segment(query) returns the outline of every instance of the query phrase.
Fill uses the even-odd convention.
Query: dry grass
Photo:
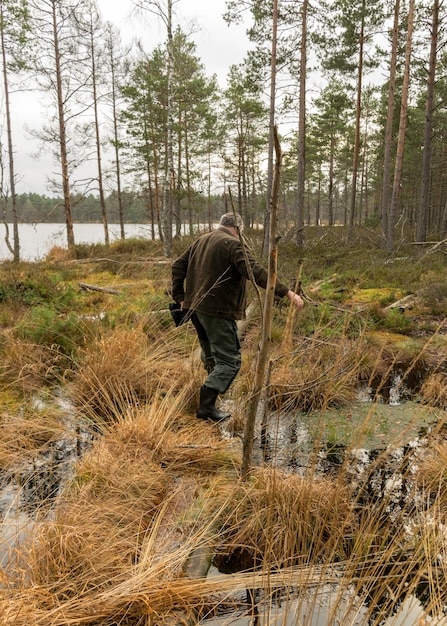
[[[443,516],[447,516],[447,443],[443,441],[443,437],[435,438],[419,466],[416,481],[423,489],[428,501],[432,503],[436,503],[438,510],[442,511]]]
[[[92,449],[78,465],[75,477],[61,497],[51,519],[37,520],[34,536],[17,548],[16,556],[4,576],[6,585],[0,598],[0,624],[19,626],[32,623],[50,626],[61,624],[167,623],[180,606],[182,612],[195,611],[198,601],[194,591],[184,589],[184,597],[169,597],[195,549],[212,541],[212,528],[225,495],[217,497],[219,480],[211,481],[209,472],[220,473],[228,480],[234,473],[235,457],[213,433],[213,427],[206,424],[188,426],[189,418],[185,416],[183,429],[175,422],[183,397],[169,395],[141,411],[131,411],[94,442]]]
[[[232,444],[220,440],[216,428],[182,413],[182,396],[172,393],[142,409],[132,409],[95,441],[91,450],[78,464],[76,475],[50,519],[38,520],[34,535],[17,548],[16,558],[3,573],[3,587],[0,593],[0,625],[5,626],[53,626],[106,625],[149,626],[175,624],[193,624],[222,607],[232,610],[241,609],[241,592],[246,589],[262,589],[266,605],[280,595],[286,615],[298,606],[316,607],[323,585],[331,584],[332,610],[329,623],[348,623],[364,599],[370,604],[370,624],[376,625],[404,599],[427,585],[428,603],[437,612],[443,599],[443,563],[436,565],[436,556],[447,551],[440,527],[421,516],[414,520],[411,534],[403,521],[412,517],[409,508],[391,521],[387,510],[392,502],[386,497],[369,503],[354,494],[348,475],[342,472],[337,479],[294,476],[274,469],[259,468],[249,482],[239,483],[234,468],[239,458],[232,450]],[[203,578],[209,558],[217,552],[215,562],[236,572],[232,577]],[[192,580],[190,565],[194,554],[202,554],[198,577]],[[355,492],[365,493],[373,477],[373,467]],[[235,570],[244,568],[257,570],[244,574]]]
[[[446,408],[447,406],[447,376],[443,373],[439,372],[431,373],[424,382],[421,389],[421,398],[431,406]]]
[[[33,459],[37,455],[50,449],[54,442],[71,435],[68,430],[64,412],[54,408],[38,410],[31,407],[20,415],[16,413],[3,413],[2,419],[0,423],[0,467],[4,469],[12,469]]]
[[[14,389],[18,389],[22,394],[27,395],[37,392],[49,382],[54,382],[60,380],[60,375],[58,371],[61,361],[67,360],[55,349],[14,337],[6,332],[3,336],[2,355],[2,363],[0,369],[0,380],[3,386],[7,386]]]
[[[364,511],[349,557],[343,564],[344,585],[354,587],[356,596],[362,600],[368,608],[371,623],[378,625],[395,613],[399,607],[406,599],[417,598],[424,604],[426,614],[440,615],[447,598],[447,590],[445,584],[445,566],[439,555],[445,555],[447,546],[441,524],[441,517],[432,518],[431,513],[414,511],[410,506],[392,523],[388,514],[387,508],[392,502],[385,499],[376,505],[376,510]]]
[[[163,468],[167,472],[177,474],[196,472],[208,474],[223,468],[229,470],[234,467],[235,461],[233,454],[227,452],[231,447],[228,442],[223,442],[212,425],[183,414],[181,410],[184,396],[173,392],[141,409],[129,410],[118,423],[112,424],[95,445],[105,447],[111,458],[120,459],[126,467],[139,459],[150,460]],[[79,464],[80,475],[85,471],[90,474],[89,466],[93,463],[97,472],[99,461],[94,451]],[[109,473],[108,461],[106,461],[103,473]]]
[[[358,383],[370,363],[371,356],[364,341],[344,339],[337,343],[315,339],[310,341],[305,340],[291,353],[280,356],[272,362],[269,390],[269,404],[273,410],[316,410],[334,406],[343,406],[354,399],[357,392]]]
[[[71,387],[71,395],[76,406],[89,418],[96,422],[105,423],[119,419],[129,406],[142,406],[157,395],[166,393],[174,388],[179,391],[189,390],[189,396],[195,394],[199,384],[196,380],[195,369],[181,348],[174,333],[159,336],[158,340],[149,342],[147,336],[140,328],[128,330],[118,329],[106,337],[100,339],[81,353],[79,368],[75,374]]]
[[[338,600],[343,602],[343,592],[350,588],[368,609],[369,620],[367,625],[381,626],[393,615],[405,601],[418,598],[423,605],[427,614],[440,615],[447,599],[447,589],[444,576],[445,571],[444,556],[447,552],[447,544],[443,527],[447,511],[445,498],[439,497],[441,493],[439,475],[435,478],[433,473],[423,480],[426,452],[409,449],[399,451],[385,450],[374,458],[362,474],[350,468],[356,457],[346,461],[342,475],[352,492],[351,505],[357,522],[346,542],[346,559],[341,564],[342,578]],[[438,493],[432,488],[437,482]],[[413,625],[413,621],[404,622]]]
[[[237,564],[237,569],[249,569],[263,567],[274,570],[295,565],[316,564],[324,560],[330,563],[345,557],[345,535],[351,533],[355,522],[349,502],[347,489],[336,482],[324,479],[314,479],[284,474],[277,470],[261,469],[255,472],[252,482],[239,485],[231,499],[231,506],[220,537],[221,545],[217,559],[221,568],[229,570]]]

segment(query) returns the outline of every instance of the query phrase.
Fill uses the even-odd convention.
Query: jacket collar
[[[237,238],[237,235],[234,231],[227,227],[219,225],[218,230],[222,230],[229,234],[229,235]]]

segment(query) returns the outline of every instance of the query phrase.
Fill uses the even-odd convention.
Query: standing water
[[[58,223],[48,223],[26,224],[19,224],[20,258],[25,261],[35,261],[42,260],[53,247],[67,248],[66,224]],[[73,223],[75,244],[93,244],[104,243],[104,228],[102,224],[96,223]],[[151,238],[151,227],[147,224],[125,224],[125,231],[126,239],[135,237],[146,238]],[[0,240],[0,260],[11,260],[12,256],[2,236]],[[111,242],[120,239],[120,226],[116,224],[109,224],[109,234]],[[9,225],[10,238],[12,242],[12,225]]]

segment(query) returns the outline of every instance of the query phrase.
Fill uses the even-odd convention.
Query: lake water
[[[20,256],[23,261],[35,261],[43,259],[54,246],[67,248],[66,226],[62,223],[39,223],[35,224],[19,224]],[[73,224],[75,244],[83,244],[104,243],[104,226],[100,223],[77,223]],[[151,238],[151,226],[147,224],[125,224],[125,238],[138,237]],[[5,240],[5,226],[0,224],[0,260],[12,260],[13,256],[8,249]],[[111,242],[120,239],[120,224],[109,224],[109,237]],[[13,234],[12,224],[9,224],[9,231],[11,243]]]

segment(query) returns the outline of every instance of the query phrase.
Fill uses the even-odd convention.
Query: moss
[[[303,419],[314,443],[326,446],[358,447],[372,449],[384,448],[388,446],[399,446],[407,443],[418,437],[423,429],[441,419],[445,419],[445,411],[428,407],[415,402],[405,402],[399,405],[392,406],[382,403],[356,402],[347,407],[336,410],[329,410],[308,415]]]
[[[404,292],[391,287],[382,287],[380,288],[354,289],[352,295],[352,303],[379,304],[377,305],[385,306],[394,302],[404,296]]]

